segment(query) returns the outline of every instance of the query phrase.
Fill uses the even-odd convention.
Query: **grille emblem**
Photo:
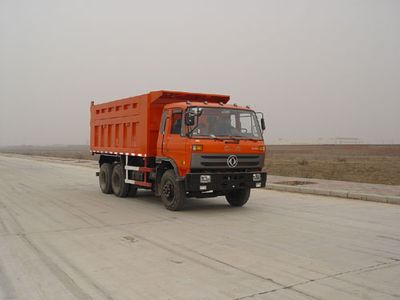
[[[235,168],[238,164],[238,159],[236,155],[230,155],[227,160],[227,165],[231,168]]]

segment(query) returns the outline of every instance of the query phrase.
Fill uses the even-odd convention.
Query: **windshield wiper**
[[[223,140],[225,139],[216,136],[212,134],[210,134],[209,137],[213,138],[211,139],[219,140]]]
[[[236,140],[252,140],[256,141],[260,140],[260,138],[256,138],[247,136],[231,136],[233,137],[228,137]]]
[[[206,139],[208,138],[216,140],[222,140],[220,141],[227,140],[232,140],[236,141],[245,140],[259,141],[261,139],[247,137],[243,137],[227,136],[216,136],[212,134],[210,135],[202,135],[196,136],[194,137],[197,138],[201,138]],[[193,138],[194,136],[190,136]]]
[[[223,140],[230,140],[239,141],[240,139],[235,137],[229,136],[218,137],[214,135],[210,135],[210,137],[214,138],[212,139]]]

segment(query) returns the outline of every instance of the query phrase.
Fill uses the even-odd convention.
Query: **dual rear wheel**
[[[123,167],[120,163],[103,163],[100,168],[99,181],[100,188],[103,193],[108,194],[114,193],[117,197],[127,197],[128,195],[135,196],[138,188],[125,182],[125,174]],[[176,181],[176,176],[174,170],[167,170],[163,175],[161,181],[161,198],[166,208],[174,211],[181,210],[183,207],[185,199],[185,190],[182,182]]]
[[[107,163],[103,163],[100,168],[99,178],[99,182],[100,188],[103,193],[108,194],[114,193],[117,197],[127,197],[128,195],[135,196],[137,191],[137,187],[129,184],[125,183],[125,173],[123,168],[120,163],[112,163],[114,164]]]

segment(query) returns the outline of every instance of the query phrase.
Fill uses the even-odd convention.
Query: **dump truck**
[[[262,113],[257,113],[248,106],[228,105],[230,97],[225,95],[168,91],[163,90],[100,104],[91,103],[90,112],[90,149],[93,155],[99,155],[99,183],[101,191],[106,194],[114,194],[119,197],[135,196],[139,187],[152,190],[156,196],[160,196],[166,208],[170,210],[180,210],[184,207],[185,199],[190,197],[205,198],[224,196],[230,205],[240,207],[248,201],[251,189],[265,187],[267,175],[263,168],[266,148],[263,139],[265,123]]]

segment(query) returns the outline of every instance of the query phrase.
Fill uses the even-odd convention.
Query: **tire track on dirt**
[[[79,300],[89,300],[94,299],[90,295],[85,292],[81,287],[77,285],[75,281],[59,266],[55,263],[53,261],[49,256],[42,251],[24,234],[19,234],[20,239],[24,242],[24,244],[34,252],[37,256],[47,267],[52,273],[67,290]]]

